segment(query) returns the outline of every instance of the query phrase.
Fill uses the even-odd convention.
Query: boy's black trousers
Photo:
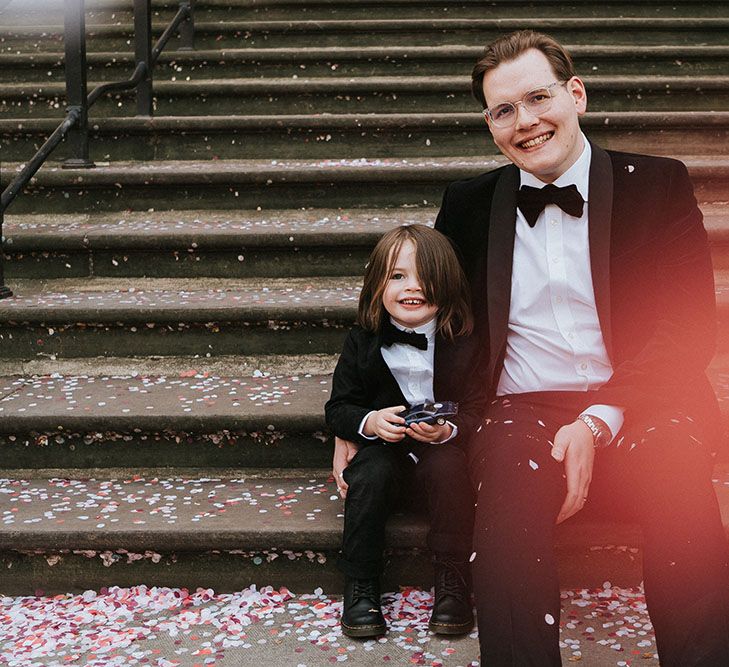
[[[471,487],[466,453],[456,444],[433,444],[417,443],[409,439],[400,443],[386,444],[377,443],[361,447],[342,475],[349,486],[345,502],[342,550],[338,566],[346,575],[357,578],[373,578],[381,575],[383,568],[383,552],[385,545],[385,526],[388,518],[393,512],[406,508],[418,508],[427,516],[430,526],[426,543],[432,552],[461,560],[467,560],[471,553],[474,506],[474,494]]]

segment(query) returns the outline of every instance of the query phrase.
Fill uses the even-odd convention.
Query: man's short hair
[[[549,35],[529,30],[522,30],[513,32],[499,38],[486,46],[484,54],[476,63],[472,72],[472,94],[485,109],[487,105],[483,89],[483,81],[486,73],[494,69],[503,62],[514,60],[530,49],[535,49],[543,53],[560,81],[567,81],[576,75],[571,57],[564,47]]]

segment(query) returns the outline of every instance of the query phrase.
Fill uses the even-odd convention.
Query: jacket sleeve
[[[336,436],[363,445],[370,445],[380,441],[363,438],[358,432],[359,426],[363,419],[372,409],[373,398],[370,396],[364,381],[359,363],[360,347],[353,331],[349,331],[333,375],[331,396],[325,406],[325,413],[326,423]]]

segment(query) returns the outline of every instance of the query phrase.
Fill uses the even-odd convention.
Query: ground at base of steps
[[[318,667],[340,663],[356,665],[426,665],[432,667],[478,667],[477,630],[463,637],[447,638],[433,635],[427,628],[432,592],[409,588],[383,595],[384,610],[389,629],[387,636],[373,640],[353,640],[342,635],[339,623],[341,596],[328,595],[319,588],[312,593],[297,594],[281,589],[251,587],[231,594],[217,594],[211,589],[189,592],[185,589],[134,587],[47,597],[0,597],[0,662],[11,667],[61,666],[130,667],[149,665],[173,667],[264,665],[271,667]],[[642,589],[612,588],[608,581],[601,589],[563,590],[560,624],[560,645],[564,664],[579,663],[596,667],[658,666],[655,643]]]

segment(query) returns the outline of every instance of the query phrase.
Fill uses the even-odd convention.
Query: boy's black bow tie
[[[546,205],[555,204],[571,216],[579,217],[583,214],[584,201],[575,184],[564,187],[559,187],[552,184],[548,184],[542,188],[536,188],[528,186],[521,186],[517,196],[517,204],[531,228],[535,225],[539,215]]]
[[[383,324],[382,333],[382,341],[384,345],[389,346],[394,343],[407,344],[422,350],[427,350],[428,346],[427,335],[414,332],[406,332],[396,327],[388,320]]]

